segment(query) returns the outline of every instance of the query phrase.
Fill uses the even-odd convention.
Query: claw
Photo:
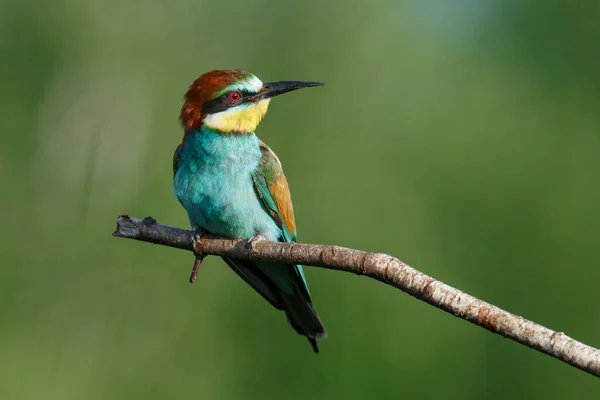
[[[260,233],[256,234],[256,235],[249,239],[246,245],[246,249],[247,249],[251,251],[255,251],[255,245],[259,243],[267,240],[266,236]]]

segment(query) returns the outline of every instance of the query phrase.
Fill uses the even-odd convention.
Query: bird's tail
[[[315,353],[318,353],[316,338],[326,338],[326,331],[318,315],[314,309],[310,301],[306,299],[304,294],[300,288],[296,289],[293,294],[287,294],[281,293],[281,297],[288,320],[290,324],[299,334],[307,336]]]

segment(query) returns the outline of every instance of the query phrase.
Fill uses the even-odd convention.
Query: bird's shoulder
[[[174,176],[175,176],[179,168],[179,167],[181,160],[181,154],[183,147],[182,143],[178,145],[174,153],[173,158],[173,172]]]

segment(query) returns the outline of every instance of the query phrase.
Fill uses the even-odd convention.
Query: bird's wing
[[[289,187],[280,162],[274,152],[260,140],[260,147],[262,155],[259,163],[253,175],[254,185],[256,192],[267,211],[275,221],[283,233],[283,241],[288,242],[292,242],[296,240],[296,228],[293,209]]]
[[[260,147],[262,155],[258,165],[253,174],[254,186],[256,192],[261,200],[264,207],[282,231],[282,236],[281,241],[286,242],[291,242],[296,241],[296,230],[292,202],[287,180],[284,174],[280,161],[272,150],[260,140]],[[294,266],[294,272],[298,275],[301,280],[302,285],[300,285],[305,293],[307,300],[310,301],[310,295],[304,274],[302,270],[301,266]]]
[[[280,301],[291,325],[299,333],[307,336],[315,352],[319,352],[315,338],[322,338],[326,336],[325,329],[313,307],[305,276],[301,265],[277,265],[266,263],[255,263],[259,270],[265,274],[278,289]],[[260,141],[260,147],[262,155],[258,165],[253,174],[254,188],[264,207],[282,231],[281,241],[291,242],[296,240],[296,229],[289,187],[278,158],[268,146]]]
[[[247,271],[243,271],[235,260],[230,260],[230,265],[251,284],[276,307],[284,309],[291,325],[299,333],[307,336],[316,353],[318,350],[315,338],[322,338],[326,336],[325,330],[313,306],[304,274],[300,265],[281,265],[269,263],[253,262],[255,269],[247,265]],[[279,227],[282,233],[280,241],[291,242],[296,240],[296,229],[289,187],[278,158],[264,143],[260,142],[261,158],[252,176],[256,193],[261,200],[263,206]],[[248,271],[256,273],[255,277],[249,276]],[[275,301],[269,298],[271,294],[275,294]],[[259,290],[260,286],[271,291]],[[261,279],[259,274],[264,274]]]

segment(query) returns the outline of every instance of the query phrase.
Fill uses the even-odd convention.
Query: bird
[[[185,95],[179,118],[184,132],[181,144],[176,148],[173,159],[173,188],[177,198],[187,213],[191,228],[230,238],[245,238],[251,247],[260,241],[295,242],[297,238],[296,227],[289,187],[280,161],[274,152],[255,135],[256,128],[267,112],[272,97],[299,89],[324,85],[318,82],[296,81],[281,81],[264,83],[255,75],[240,69],[230,70],[214,70],[203,74],[190,85]],[[296,332],[307,337],[315,353],[319,352],[316,339],[326,338],[326,331],[313,305],[306,278],[301,265],[236,260],[223,256],[226,264],[274,307],[285,312],[289,323]]]

